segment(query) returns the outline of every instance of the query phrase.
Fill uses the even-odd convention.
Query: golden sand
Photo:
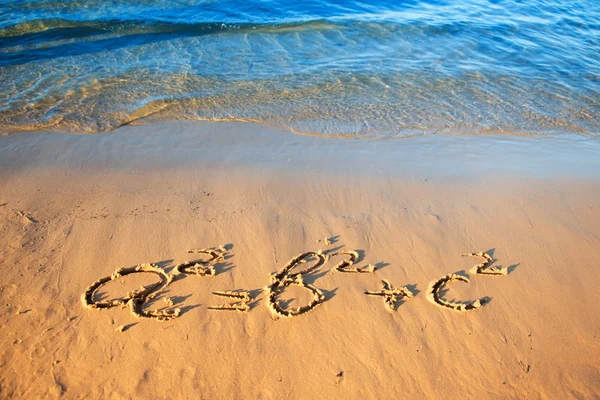
[[[301,137],[247,125],[176,124],[163,126],[131,127],[93,137],[35,133],[0,137],[0,254],[1,398],[218,398],[307,399],[413,397],[420,398],[594,398],[600,396],[600,268],[600,190],[598,146],[593,140],[469,137],[439,137],[377,142]]]

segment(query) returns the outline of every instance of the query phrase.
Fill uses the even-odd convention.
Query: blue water
[[[460,1],[273,1],[241,0],[203,1],[116,0],[40,1],[0,1],[0,132],[45,129],[81,133],[104,131],[139,120],[188,119],[219,121],[250,121],[282,126],[298,133],[360,137],[394,137],[440,133],[476,134],[487,133],[542,135],[561,133],[600,134],[600,0]]]

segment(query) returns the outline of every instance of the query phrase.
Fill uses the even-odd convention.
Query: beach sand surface
[[[178,122],[146,126],[129,126],[98,135],[67,135],[48,132],[22,133],[0,137],[0,398],[253,398],[257,399],[356,398],[600,398],[600,140],[583,137],[434,136],[375,141],[301,136],[251,124]],[[80,298],[89,285],[119,268],[151,262],[171,273],[175,265],[195,258],[188,249],[227,246],[226,258],[215,265],[216,276],[182,276],[157,294],[146,308],[167,307],[167,297],[182,313],[170,322],[136,318],[128,309],[88,310]],[[271,275],[300,253],[320,250],[332,253],[335,249],[359,251],[358,267],[375,264],[375,273],[356,274],[331,271],[345,257],[335,256],[303,279],[322,291],[326,301],[307,314],[280,319],[270,313],[263,290]],[[480,309],[458,312],[428,301],[429,283],[449,273],[463,273],[471,282],[451,282],[439,293],[448,301],[488,300]],[[98,290],[98,299],[116,299],[157,279],[150,274],[137,274],[115,279]],[[211,294],[220,290],[246,290],[254,297],[247,312],[209,310],[231,300]],[[416,296],[400,299],[392,313],[384,305],[384,298],[363,293],[382,289],[382,279],[411,290]],[[469,272],[480,260],[462,253],[486,252],[509,271],[504,277]],[[305,305],[313,298],[307,289],[290,285],[278,299],[287,308]]]

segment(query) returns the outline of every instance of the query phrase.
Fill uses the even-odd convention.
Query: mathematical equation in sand
[[[100,310],[116,307],[128,307],[135,317],[167,321],[180,316],[182,310],[174,307],[173,301],[169,298],[163,298],[168,308],[162,309],[148,310],[148,302],[175,280],[188,275],[203,277],[217,275],[215,265],[223,260],[228,251],[222,246],[217,248],[195,249],[187,252],[208,256],[207,260],[195,260],[176,265],[172,272],[168,273],[154,264],[143,264],[127,268],[119,268],[110,276],[99,279],[87,288],[82,297],[83,304],[88,308]],[[371,264],[364,267],[354,266],[359,258],[358,251],[327,251],[319,250],[306,252],[294,257],[280,270],[269,275],[269,284],[262,289],[266,297],[268,308],[275,317],[294,317],[305,313],[314,309],[326,301],[326,297],[320,289],[304,281],[305,276],[327,263],[330,257],[341,255],[348,256],[332,268],[332,272],[341,273],[370,274],[375,272],[376,266]],[[428,300],[438,306],[461,312],[479,309],[488,301],[485,297],[471,301],[450,301],[443,298],[441,292],[450,282],[457,281],[469,283],[469,277],[457,274],[449,274],[430,282],[426,295]],[[95,300],[95,295],[100,288],[109,282],[130,274],[149,273],[157,276],[160,281],[127,293],[123,298],[106,301]],[[383,288],[377,291],[364,291],[366,295],[383,297],[385,308],[391,312],[395,311],[397,302],[401,299],[412,299],[415,295],[408,287],[402,286],[396,288],[385,278],[382,282]],[[215,295],[231,299],[231,303],[207,307],[212,310],[226,310],[242,312],[250,312],[250,304],[254,299],[249,291],[239,290],[213,291]],[[463,254],[464,256],[482,257],[483,262],[474,266],[469,272],[476,275],[506,276],[508,272],[507,268],[490,266],[495,260],[485,252]],[[284,307],[279,298],[288,287],[297,286],[309,291],[313,298],[308,304],[297,307]],[[301,271],[292,271],[300,266],[313,263]]]

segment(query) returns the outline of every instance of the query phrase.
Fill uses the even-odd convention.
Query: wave
[[[513,77],[495,77],[495,83],[482,82],[480,76],[456,79],[419,73],[410,77],[379,76],[377,85],[371,76],[338,76],[332,79],[307,75],[299,77],[290,76],[280,79],[225,82],[217,76],[211,78],[187,75],[144,75],[130,71],[128,75],[108,78],[88,83],[75,90],[64,90],[66,80],[59,78],[32,81],[31,93],[27,93],[0,108],[0,124],[3,132],[48,129],[64,132],[91,133],[110,130],[141,120],[188,120],[253,122],[284,127],[296,133],[328,136],[399,137],[440,133],[480,134],[484,133],[525,134],[574,133],[594,135],[600,133],[600,98],[592,93],[588,96],[577,95],[546,82],[526,82]]]
[[[229,31],[243,32],[248,31],[256,31],[283,32],[291,30],[326,29],[336,27],[336,23],[323,20],[316,20],[279,23],[247,23],[213,22],[178,23],[143,20],[102,20],[82,21],[62,19],[40,19],[18,23],[0,29],[0,37],[3,45],[12,40],[17,45],[19,40],[28,41],[32,40],[29,35],[36,35],[33,40],[41,39],[41,33],[50,33],[54,39],[69,39],[79,36],[84,36],[92,34],[107,33],[129,34],[136,33],[152,33],[159,34],[163,33],[200,34]]]
[[[534,0],[530,2],[469,0],[457,3],[438,0],[381,1],[303,0],[288,2],[269,0],[175,0],[170,2],[145,0],[17,0],[2,2],[0,9],[0,127],[5,131],[47,129],[75,132],[99,132],[144,119],[186,119],[251,121],[284,126],[298,133],[394,137],[410,134],[449,132],[477,133],[488,132],[524,133],[571,132],[600,133],[600,79],[599,38],[600,3],[587,0]]]

